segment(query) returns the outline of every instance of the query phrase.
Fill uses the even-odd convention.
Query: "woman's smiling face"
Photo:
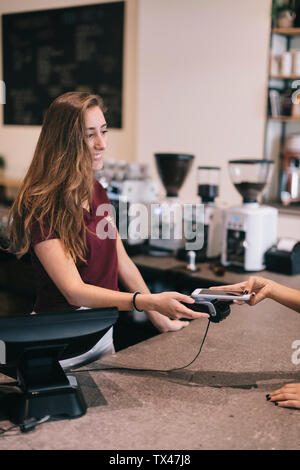
[[[93,160],[93,171],[98,171],[102,169],[103,165],[103,155],[107,145],[107,124],[102,111],[98,106],[94,106],[87,109],[85,113],[85,131],[86,141],[91,153]]]

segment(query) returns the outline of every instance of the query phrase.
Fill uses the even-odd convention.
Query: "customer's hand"
[[[300,409],[300,383],[294,383],[292,384],[287,384],[280,389],[270,393],[271,394],[266,395],[266,399],[275,403],[276,406],[294,408]]]
[[[155,310],[173,320],[179,320],[182,318],[190,319],[205,318],[209,318],[209,314],[202,312],[197,312],[190,309],[185,306],[181,302],[188,304],[192,304],[196,301],[189,296],[176,292],[162,292],[164,293],[154,294],[151,295],[153,304],[153,307],[145,310]]]
[[[231,285],[217,286],[211,287],[211,289],[216,290],[224,290],[228,291],[233,290],[240,290],[247,291],[251,295],[250,299],[247,303],[250,305],[255,305],[264,299],[270,297],[271,293],[274,288],[275,283],[271,280],[262,277],[256,276],[250,276],[248,280],[243,282]],[[234,303],[241,304],[245,303],[242,301],[234,300]]]

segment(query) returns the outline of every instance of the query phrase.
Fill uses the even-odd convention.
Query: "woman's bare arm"
[[[117,307],[120,310],[130,310],[133,308],[132,301],[132,293],[121,292],[99,287],[84,283],[82,280],[75,264],[71,257],[66,254],[59,239],[54,239],[50,240],[46,240],[35,245],[34,250],[44,268],[57,287],[71,305],[93,308]],[[183,305],[181,302],[190,302],[189,296],[175,292],[164,292],[159,294],[155,294],[143,293],[137,297],[137,303],[139,308],[146,311],[151,310],[155,310],[173,319],[188,318],[193,319],[208,315],[198,312],[194,312]]]

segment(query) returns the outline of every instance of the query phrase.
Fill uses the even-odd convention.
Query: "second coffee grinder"
[[[187,260],[187,252],[193,250],[195,261],[200,262],[219,257],[221,253],[222,239],[222,225],[223,213],[221,209],[215,205],[215,199],[219,194],[220,167],[206,166],[199,166],[197,169],[197,195],[201,198],[202,208],[204,215],[203,219],[197,218],[195,212],[200,207],[195,205],[191,220],[185,220],[190,226],[192,232],[199,234],[201,230],[203,234],[203,243],[202,248],[194,250],[191,248],[188,250],[183,249],[178,252],[178,259]],[[190,244],[193,240],[189,239]]]
[[[198,166],[198,194],[201,198],[202,204],[204,204],[204,243],[203,248],[196,253],[196,257],[197,261],[215,258],[221,255],[222,237],[222,222],[223,214],[222,209],[215,205],[215,198],[219,196],[220,173],[220,167]]]

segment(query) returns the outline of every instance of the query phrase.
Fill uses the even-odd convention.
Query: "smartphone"
[[[231,291],[226,292],[226,291],[217,290],[209,289],[197,288],[190,296],[196,300],[211,300],[215,299],[226,300],[237,300],[246,301],[250,300],[250,294],[244,294],[243,291],[238,291],[238,293],[235,293]]]

